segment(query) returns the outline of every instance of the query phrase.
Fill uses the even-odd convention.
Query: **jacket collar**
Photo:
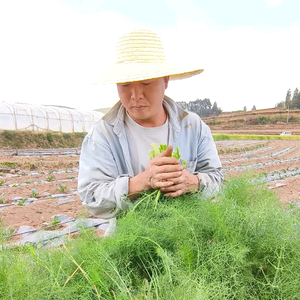
[[[124,128],[125,113],[125,109],[119,100],[109,111],[109,112],[102,117],[103,120],[114,127],[114,132],[118,135]],[[163,104],[169,115],[169,122],[173,125],[175,129],[179,130],[179,125],[182,120],[188,115],[188,112],[184,110],[174,101],[170,98],[166,96],[164,96],[164,100]]]

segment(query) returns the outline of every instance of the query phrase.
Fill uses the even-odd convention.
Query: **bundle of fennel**
[[[156,144],[157,143],[152,143],[151,146],[152,146],[154,150],[149,150],[149,154],[150,160],[157,156],[158,155],[163,152],[167,149],[167,145],[165,144],[160,144],[159,148]],[[160,190],[156,190],[150,194],[152,195],[150,196],[155,196],[154,205],[155,209],[157,206],[157,204],[161,196],[161,192]],[[181,156],[181,154],[180,156],[178,145],[176,148],[176,151],[173,150],[171,156],[177,158],[179,161]],[[185,169],[186,162],[185,160],[182,164],[182,165]]]

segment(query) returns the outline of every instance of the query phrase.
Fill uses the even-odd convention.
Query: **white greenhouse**
[[[0,130],[21,130],[44,131],[53,131],[70,133],[73,132],[88,132],[92,125],[101,118],[104,114],[100,112],[92,111],[89,112],[85,111],[80,111],[75,109],[48,105],[43,105],[41,106],[29,104],[13,103],[0,102]]]

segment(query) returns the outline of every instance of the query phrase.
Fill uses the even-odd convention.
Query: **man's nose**
[[[143,95],[143,89],[137,84],[132,84],[131,95],[131,99],[136,101],[142,99]]]

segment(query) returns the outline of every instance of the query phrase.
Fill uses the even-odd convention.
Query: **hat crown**
[[[135,30],[125,34],[121,37],[119,39],[116,45],[116,64],[133,63],[165,63],[165,58],[164,51],[161,40],[157,34],[152,31],[148,29],[143,29],[139,30]]]

